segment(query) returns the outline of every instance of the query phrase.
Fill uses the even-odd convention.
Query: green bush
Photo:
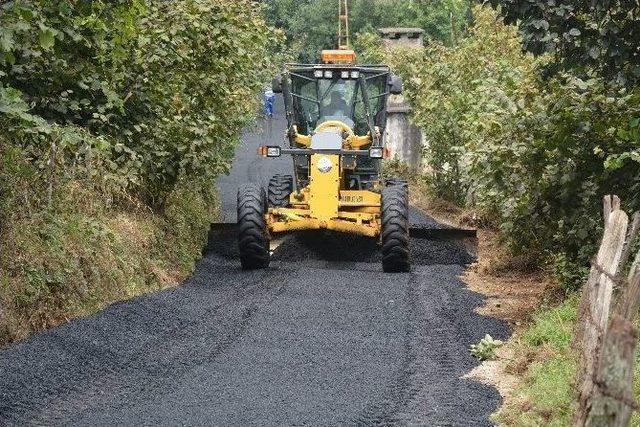
[[[583,268],[594,254],[602,228],[601,199],[605,194],[618,194],[627,205],[628,210],[640,209],[640,199],[636,198],[640,184],[640,88],[619,86],[595,75],[579,77],[566,73],[545,79],[540,71],[552,60],[546,56],[535,57],[521,51],[521,40],[516,27],[504,25],[497,11],[480,5],[474,9],[474,24],[456,46],[448,47],[433,42],[423,53],[380,50],[374,39],[359,38],[364,50],[373,56],[382,54],[405,78],[407,95],[414,108],[413,120],[423,128],[428,144],[425,151],[432,186],[438,196],[477,210],[480,217],[500,227],[513,252],[527,255],[540,265],[549,260],[558,260],[567,269],[557,272],[569,289],[581,280]]]
[[[154,206],[160,206],[182,176],[210,179],[227,170],[238,132],[257,106],[255,94],[259,88],[258,72],[268,66],[265,49],[270,37],[259,12],[249,1],[209,0],[183,0],[169,3],[160,1],[72,2],[16,0],[3,4],[0,20],[0,109],[3,128],[16,135],[14,140],[33,153],[40,163],[47,163],[52,155],[65,168],[94,152],[105,153],[111,174],[103,177],[136,191]]]
[[[638,31],[638,3],[630,1],[602,1],[590,2],[575,0],[539,1],[518,0],[491,0],[491,4],[501,7],[507,23],[518,24],[523,40],[523,47],[530,52],[554,52],[553,66],[546,71],[562,69],[583,73],[593,73],[620,84],[637,85],[640,81],[640,57],[637,53],[637,47],[640,43],[640,35]]]
[[[266,53],[283,39],[265,24],[260,6],[248,0],[126,0],[106,1],[10,0],[0,5],[0,232],[0,342],[16,339],[116,300],[178,281],[189,272],[200,253],[215,213],[215,177],[229,169],[240,131],[256,114],[260,86],[273,66]]]

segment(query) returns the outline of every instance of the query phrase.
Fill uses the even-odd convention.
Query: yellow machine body
[[[408,198],[406,182],[398,178],[383,180],[381,174],[382,161],[390,155],[382,137],[387,121],[387,102],[390,95],[399,95],[402,91],[402,81],[393,75],[388,65],[358,65],[354,51],[349,49],[348,0],[340,0],[338,49],[322,51],[322,64],[285,64],[282,73],[273,78],[273,93],[282,93],[287,127],[283,144],[259,146],[257,155],[269,158],[291,156],[291,173],[278,173],[271,178],[266,189],[254,184],[242,185],[238,192],[239,255],[243,269],[267,268],[271,259],[270,242],[272,234],[292,231],[313,230],[328,230],[379,238],[382,248],[382,267],[385,272],[409,272]],[[391,208],[384,210],[385,229],[382,233],[382,198]]]
[[[373,237],[379,236],[381,227],[380,216],[380,194],[374,191],[362,190],[344,190],[343,166],[339,155],[317,153],[310,156],[310,174],[309,185],[290,195],[290,206],[285,208],[270,208],[266,215],[266,221],[269,231],[274,233],[298,230],[319,229],[325,229],[356,234]],[[344,140],[343,145],[350,145],[355,139],[352,134]],[[367,137],[358,137],[363,143],[365,138],[371,140]]]

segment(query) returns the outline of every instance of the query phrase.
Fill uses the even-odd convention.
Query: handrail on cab
[[[314,132],[318,132],[324,130],[332,128],[336,128],[347,133],[347,137],[343,139],[343,147],[346,149],[359,149],[372,143],[370,132],[363,136],[356,135],[350,127],[342,122],[338,121],[327,121],[317,127]],[[293,125],[293,130],[295,143],[307,148],[311,147],[312,135],[305,135],[298,133],[297,126]],[[380,132],[377,126],[375,129],[379,137]]]

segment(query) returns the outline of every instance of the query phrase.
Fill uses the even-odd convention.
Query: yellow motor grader
[[[255,184],[243,184],[238,191],[237,203],[240,260],[244,269],[267,268],[270,261],[270,237],[276,233],[315,229],[324,229],[379,238],[382,252],[382,267],[385,272],[404,272],[410,269],[409,250],[408,190],[406,181],[399,179],[381,179],[381,160],[388,155],[382,139],[387,116],[386,108],[388,95],[402,93],[402,81],[391,74],[389,67],[383,65],[369,66],[354,65],[355,53],[348,50],[323,51],[323,64],[288,64],[281,75],[274,79],[273,91],[283,94],[288,125],[285,145],[259,146],[258,154],[267,158],[291,155],[293,163],[293,175],[276,175],[270,181],[266,190]]]

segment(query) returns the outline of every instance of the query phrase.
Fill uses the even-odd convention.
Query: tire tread
[[[268,203],[270,207],[285,207],[289,205],[289,198],[293,188],[293,177],[290,175],[275,175],[270,179],[268,187]]]
[[[406,181],[398,179],[390,179],[385,182],[385,187],[382,192],[382,203],[381,209],[382,231],[381,235],[382,245],[382,258],[383,270],[386,272],[408,272],[410,268],[409,231],[409,217],[408,188]]]
[[[237,206],[238,228],[239,228],[238,243],[241,264],[243,269],[247,270],[267,268],[270,262],[269,241],[264,214],[265,212],[265,199],[264,190],[254,184],[244,184],[238,189]]]

